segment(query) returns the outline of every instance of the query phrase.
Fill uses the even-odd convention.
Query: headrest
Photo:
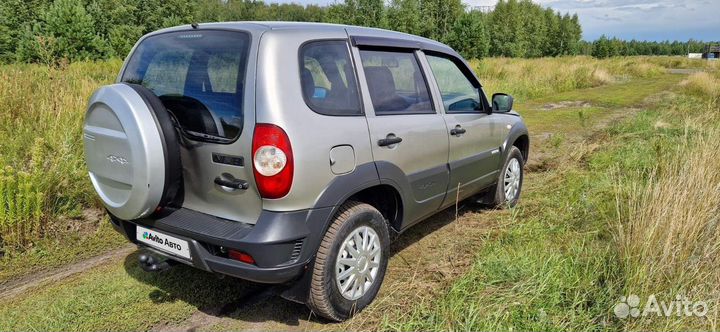
[[[301,81],[302,87],[302,91],[305,97],[312,98],[315,92],[315,83],[311,71],[304,67],[303,66],[302,73]]]
[[[371,98],[377,103],[380,104],[384,102],[384,100],[391,98],[396,95],[396,88],[393,76],[389,69],[389,68],[381,66],[373,66],[364,68]]]

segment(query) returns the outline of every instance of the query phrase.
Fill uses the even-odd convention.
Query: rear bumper
[[[191,260],[153,249],[155,253],[203,270],[227,275],[256,282],[277,284],[290,282],[300,277],[314,257],[320,242],[327,221],[333,209],[333,207],[289,212],[277,212],[263,211],[255,225],[222,219],[187,209],[180,209],[165,217],[156,220],[146,219],[127,221],[112,218],[111,222],[114,228],[132,242],[141,247],[148,247],[136,240],[136,226],[154,229],[187,241],[190,247]],[[249,264],[228,258],[222,251],[229,249],[239,250],[252,256],[256,264]]]

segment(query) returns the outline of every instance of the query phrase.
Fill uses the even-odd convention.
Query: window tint
[[[443,104],[447,113],[458,112],[481,112],[482,110],[479,95],[479,91],[452,60],[442,57],[428,55],[427,58],[442,96]]]
[[[153,91],[177,120],[184,133],[196,139],[223,142],[230,141],[240,135],[243,123],[243,92],[249,37],[246,33],[221,31],[186,32],[163,33],[144,40],[133,54],[122,77],[122,82],[140,84]]]
[[[361,50],[360,53],[369,91],[376,114],[402,114],[425,113],[434,113],[426,83],[414,53]]]
[[[305,44],[301,50],[301,81],[304,98],[310,108],[319,113],[329,115],[358,115],[362,114],[359,101],[358,92],[353,66],[350,60],[349,50],[346,41],[319,41]]]

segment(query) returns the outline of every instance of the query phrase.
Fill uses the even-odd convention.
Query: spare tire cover
[[[167,158],[164,146],[165,140],[151,108],[136,90],[125,84],[114,84],[99,88],[90,99],[83,130],[86,162],[94,188],[109,212],[120,219],[131,220],[148,216],[154,212],[163,198],[166,179],[166,168]]]

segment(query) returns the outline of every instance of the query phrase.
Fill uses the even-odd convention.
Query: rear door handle
[[[454,136],[458,136],[466,133],[466,130],[459,125],[458,124],[455,128],[450,131],[450,134]]]
[[[219,176],[214,179],[214,183],[220,186],[232,189],[238,189],[245,190],[249,188],[249,184],[245,180],[237,179],[226,179],[222,177]]]
[[[390,136],[386,138],[378,140],[378,146],[385,147],[383,146],[388,146],[392,145],[397,144],[403,141],[402,138],[398,137]]]

